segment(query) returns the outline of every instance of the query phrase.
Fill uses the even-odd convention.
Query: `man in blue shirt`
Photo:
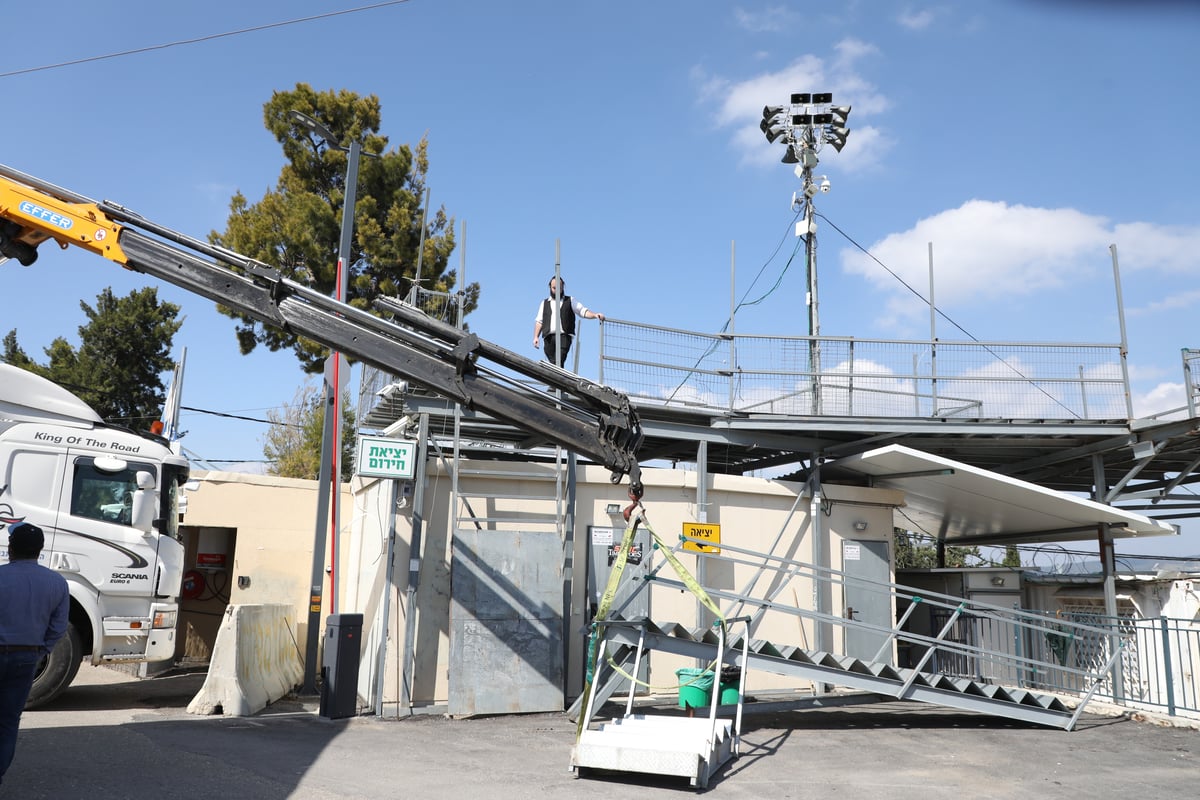
[[[58,573],[39,564],[38,559],[44,544],[44,535],[41,528],[26,522],[18,522],[9,527],[8,564],[0,565],[0,784],[13,759],[21,714],[28,697],[39,660],[48,655],[68,629],[69,590],[65,579]]]

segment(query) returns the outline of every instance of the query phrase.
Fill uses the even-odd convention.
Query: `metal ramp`
[[[1072,709],[1057,696],[933,672],[927,672],[792,646],[779,647],[763,640],[740,640],[733,643],[731,650],[743,649],[741,654],[732,653],[724,659],[747,670],[759,670],[876,694],[884,697],[928,703],[1066,729],[1073,727],[1084,704]],[[610,640],[624,648],[613,655],[615,661],[633,654],[639,646],[704,660],[716,659],[719,647],[710,631],[698,636],[677,624],[659,625],[643,620],[644,634],[625,626],[613,626],[609,632]]]
[[[1113,681],[1124,644],[1108,631],[1023,610],[1002,607],[886,582],[871,581],[827,568],[722,544],[722,558],[736,562],[745,553],[766,573],[781,576],[765,594],[704,587],[711,598],[730,602],[725,616],[750,610],[746,636],[734,642],[726,654],[715,631],[641,619],[621,624],[606,622],[606,636],[612,643],[611,663],[623,668],[653,650],[742,668],[743,678],[751,669],[793,677],[817,687],[836,686],[894,699],[914,701],[1071,730],[1096,691]],[[891,628],[781,602],[780,594],[789,579],[799,578],[838,587],[853,585],[857,590],[877,592],[905,611]],[[751,636],[763,614],[794,614],[812,624],[843,631],[812,648],[778,644]],[[1074,640],[1095,642],[1103,658],[1096,667],[1083,668],[1061,660],[1062,644]],[[827,644],[846,640],[846,631],[874,634],[881,643],[872,656],[833,653]],[[614,672],[598,676],[594,708],[606,702],[615,690]],[[643,583],[684,590],[685,583],[652,573]],[[911,623],[919,611],[938,623],[926,633],[914,633]],[[912,655],[911,666],[896,666],[893,662],[901,648]],[[576,715],[581,698],[569,711]]]

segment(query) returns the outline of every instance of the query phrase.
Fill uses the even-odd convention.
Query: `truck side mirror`
[[[153,475],[146,471],[137,471],[135,477],[137,488],[133,493],[132,502],[132,526],[138,530],[148,533],[153,530],[153,521],[156,511],[155,481]]]

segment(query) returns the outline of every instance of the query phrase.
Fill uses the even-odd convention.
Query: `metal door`
[[[844,591],[845,606],[843,616],[884,630],[880,631],[849,625],[845,626],[845,654],[863,660],[871,660],[888,639],[887,631],[893,626],[890,584],[892,575],[887,542],[875,540],[845,540],[842,547],[842,569],[846,576]],[[894,663],[894,655],[889,647],[880,658],[881,662]]]
[[[649,602],[644,580],[650,554],[649,533],[640,528],[635,534],[633,551],[628,557],[621,581],[614,595],[610,616],[629,619],[649,616]],[[588,602],[587,619],[592,619],[608,583],[613,563],[624,532],[621,528],[589,526]]]
[[[643,527],[635,533],[632,552],[628,557],[619,583],[616,588],[610,608],[609,619],[624,619],[649,618],[649,593],[645,578],[650,560],[650,535]],[[589,623],[594,619],[599,604],[608,584],[616,554],[622,540],[624,528],[589,526],[588,599],[586,619]],[[643,657],[639,667],[638,681],[649,682],[649,659]],[[614,686],[614,692],[628,692],[628,679],[622,678]],[[585,641],[584,653],[590,653]]]
[[[564,707],[562,544],[557,532],[486,531],[455,531],[452,544],[450,629],[449,714],[458,715],[560,711]]]

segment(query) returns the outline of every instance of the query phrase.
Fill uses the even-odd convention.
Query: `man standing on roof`
[[[32,686],[39,661],[48,655],[68,629],[69,591],[66,580],[58,572],[39,565],[38,559],[44,544],[44,535],[41,528],[26,522],[17,522],[8,527],[8,564],[0,565],[0,783],[13,760],[21,714]]]
[[[589,310],[579,301],[565,294],[565,282],[558,278],[551,278],[549,285],[549,297],[541,302],[535,321],[533,344],[535,348],[539,347],[540,339],[544,338],[545,344],[544,350],[549,361],[560,367],[564,365],[573,340],[576,317],[605,321],[605,316],[601,313]]]

